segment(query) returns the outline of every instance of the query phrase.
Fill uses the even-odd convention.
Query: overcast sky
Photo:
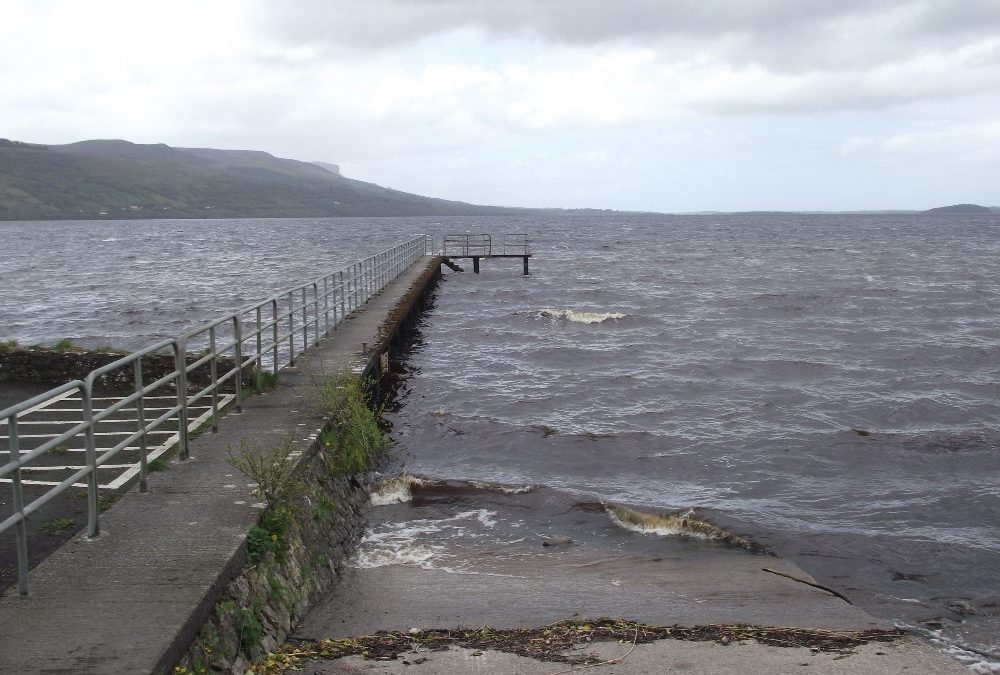
[[[1000,0],[0,0],[0,137],[54,144],[93,138],[121,138],[142,143],[264,150],[283,157],[339,163],[346,175],[417,193],[478,203],[671,211],[775,209],[812,210],[922,208],[959,202],[1000,203]]]

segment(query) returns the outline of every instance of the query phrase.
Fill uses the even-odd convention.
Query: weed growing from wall
[[[329,418],[329,423],[318,438],[329,470],[332,475],[344,476],[365,471],[370,465],[373,459],[389,445],[389,439],[380,428],[377,415],[369,408],[364,385],[359,378],[338,377],[328,379],[318,391],[319,404]]]
[[[239,449],[235,451],[230,447],[228,462],[255,483],[254,494],[263,499],[269,507],[288,505],[295,496],[301,492],[300,482],[293,476],[296,466],[296,450],[289,436],[278,445],[273,447],[260,447],[252,445],[244,438],[241,442]]]
[[[251,609],[237,608],[234,615],[234,626],[237,633],[242,651],[247,654],[253,654],[260,642],[263,632],[263,627],[257,615],[257,611]]]
[[[257,564],[266,559],[269,553],[273,553],[280,560],[288,549],[286,533],[291,524],[292,518],[292,511],[285,505],[269,508],[263,515],[259,524],[251,527],[247,537],[247,559],[252,564]]]

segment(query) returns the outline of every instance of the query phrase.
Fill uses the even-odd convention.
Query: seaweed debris
[[[330,660],[356,655],[375,660],[394,660],[427,651],[443,651],[454,647],[505,652],[538,660],[584,666],[603,663],[596,654],[569,654],[565,653],[596,641],[617,641],[625,643],[644,644],[663,639],[715,642],[725,645],[747,640],[778,647],[803,647],[824,652],[849,653],[854,648],[870,642],[890,642],[905,634],[897,630],[835,631],[795,628],[760,627],[745,625],[653,626],[630,621],[605,619],[591,621],[567,620],[542,627],[526,629],[444,629],[412,630],[408,633],[379,631],[371,635],[317,641],[298,639],[279,646],[253,668],[256,675],[275,675],[296,670],[309,661]]]

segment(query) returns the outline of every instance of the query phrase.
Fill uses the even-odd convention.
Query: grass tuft
[[[169,463],[164,457],[158,457],[155,459],[148,461],[147,466],[147,472],[151,473],[164,471],[169,468]]]
[[[70,531],[74,527],[75,522],[72,518],[64,517],[56,518],[44,524],[43,529],[47,534],[54,536],[60,536]]]
[[[389,445],[389,438],[381,429],[377,415],[371,410],[367,403],[364,387],[359,378],[329,378],[318,391],[319,407],[329,416],[330,422],[318,438],[330,473],[334,475],[348,475],[365,471],[371,464],[372,460]]]
[[[59,340],[52,345],[52,350],[59,353],[63,353],[68,351],[74,348],[72,341],[68,338],[64,338]]]

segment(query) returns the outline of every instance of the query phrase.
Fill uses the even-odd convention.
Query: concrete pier
[[[278,444],[292,435],[302,449],[312,444],[324,420],[309,406],[314,378],[351,371],[357,373],[377,369],[411,311],[440,272],[440,257],[425,257],[414,264],[345,321],[331,337],[322,340],[281,374],[279,387],[244,401],[242,414],[228,414],[219,421],[218,433],[204,433],[190,443],[191,460],[172,462],[168,471],[150,476],[148,493],[130,492],[103,516],[100,537],[77,536],[30,571],[30,595],[20,598],[15,587],[8,590],[0,600],[0,673],[145,673],[169,671],[189,646],[199,626],[213,609],[218,593],[243,565],[246,533],[260,513],[245,478],[227,463],[228,451],[248,438],[258,445]]]

